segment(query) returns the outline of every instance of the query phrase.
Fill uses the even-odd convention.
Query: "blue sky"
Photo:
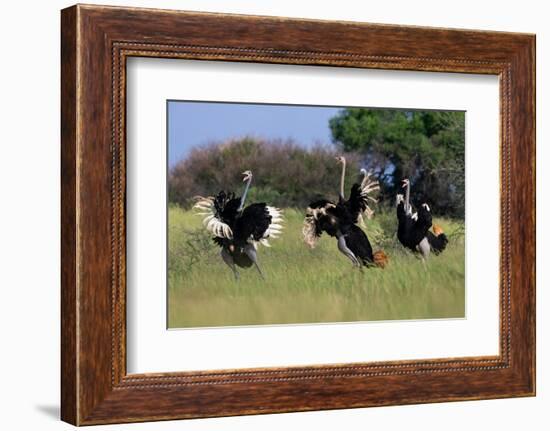
[[[168,150],[169,166],[172,166],[187,155],[192,147],[203,145],[212,141],[220,141],[230,138],[242,137],[247,135],[269,139],[278,138],[284,139],[291,138],[301,145],[310,147],[316,143],[323,143],[327,144],[331,142],[331,137],[328,121],[342,108],[286,105],[202,102],[168,101]]]

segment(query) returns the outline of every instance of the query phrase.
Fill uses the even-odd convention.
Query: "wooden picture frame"
[[[80,425],[360,407],[525,396],[535,395],[535,35],[385,25],[79,5],[62,10],[61,36],[62,206],[62,235],[61,416],[64,421]],[[501,217],[500,222],[500,355],[492,357],[470,357],[276,368],[146,374],[126,374],[125,187],[125,64],[130,56],[334,66],[381,69],[491,74],[500,76]]]

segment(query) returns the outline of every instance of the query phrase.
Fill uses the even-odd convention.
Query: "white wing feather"
[[[233,239],[233,232],[229,226],[216,217],[214,206],[214,197],[197,197],[197,203],[192,207],[196,210],[198,210],[197,215],[205,216],[203,220],[203,224],[209,232],[220,238]]]
[[[268,213],[271,217],[271,221],[268,227],[264,233],[262,238],[258,242],[263,245],[267,247],[271,247],[270,243],[268,242],[268,238],[277,239],[282,232],[283,227],[284,218],[281,210],[275,207],[267,206]]]
[[[322,216],[327,216],[327,209],[334,208],[335,206],[333,203],[327,202],[324,207],[316,208],[307,207],[306,212],[306,216],[303,223],[302,234],[303,234],[304,242],[312,249],[316,247],[319,238],[316,234],[316,221]]]
[[[365,202],[370,201],[374,203],[379,201],[371,195],[380,189],[380,186],[378,180],[374,179],[372,172],[369,172],[362,170],[364,177],[362,181],[360,186],[361,192],[361,196]],[[361,214],[360,221],[364,223],[362,219],[363,214],[369,219],[373,218],[374,212],[367,203],[365,211]]]

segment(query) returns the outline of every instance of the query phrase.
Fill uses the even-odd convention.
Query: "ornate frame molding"
[[[535,374],[535,246],[534,35],[360,24],[78,5],[62,11],[62,414],[63,419],[74,424],[88,424],[368,406],[533,395]],[[500,354],[495,357],[442,358],[433,360],[342,364],[322,366],[126,375],[125,199],[126,59],[131,56],[392,69],[492,74],[500,76],[501,132],[501,209]],[[201,31],[204,25],[216,26],[218,33]],[[327,35],[336,31],[342,36],[335,43]],[[258,25],[271,30],[257,36]],[[514,210],[522,208],[523,218]],[[307,38],[315,33],[316,41]]]

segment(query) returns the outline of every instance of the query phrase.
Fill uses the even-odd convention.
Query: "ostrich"
[[[417,212],[413,213],[412,207],[410,203],[410,181],[407,179],[403,179],[403,188],[406,188],[405,197],[401,194],[397,194],[396,201],[398,224],[398,229],[397,236],[402,245],[414,252],[419,252],[423,259],[426,259],[432,250],[436,254],[440,253],[447,247],[448,239],[439,226],[433,225],[433,232],[429,231],[432,226],[432,217],[430,208],[427,203],[422,203]]]
[[[342,164],[339,198],[337,204],[324,198],[311,203],[306,211],[306,216],[304,221],[303,234],[305,242],[313,249],[316,245],[317,241],[323,232],[337,239],[337,245],[340,252],[350,259],[353,265],[358,267],[367,266],[385,267],[388,259],[383,251],[374,252],[366,234],[356,223],[361,219],[363,214],[371,219],[373,212],[369,205],[369,201],[377,202],[370,194],[379,189],[378,182],[372,179],[366,171],[362,173],[364,177],[361,183],[356,183],[352,186],[349,199],[345,200],[344,189],[346,162],[345,157],[336,157],[337,161]]]
[[[231,269],[236,280],[240,278],[236,267],[245,268],[255,266],[261,278],[265,279],[262,271],[259,266],[257,258],[257,251],[258,243],[270,248],[268,238],[277,238],[281,232],[283,219],[281,210],[265,203],[254,203],[245,207],[245,202],[253,177],[251,171],[245,171],[243,180],[246,184],[242,196],[237,198],[233,192],[220,191],[216,197],[198,197],[194,208],[201,211],[197,214],[205,216],[203,223],[207,230],[214,235],[213,241],[221,247],[221,256],[223,260]]]

